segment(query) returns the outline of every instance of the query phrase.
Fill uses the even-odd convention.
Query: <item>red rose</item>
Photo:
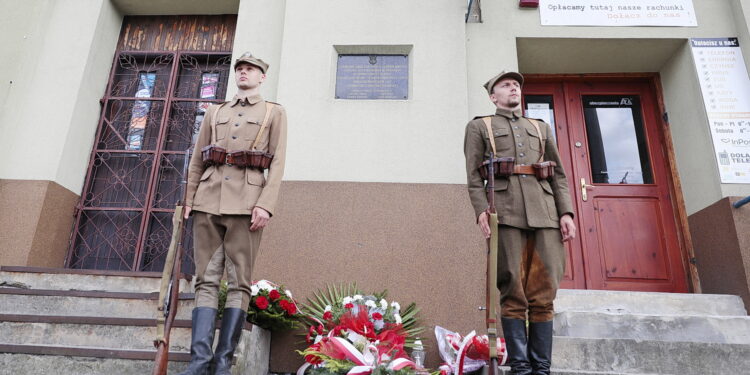
[[[326,311],[323,315],[323,319],[326,320],[331,320],[333,319],[333,315],[331,311]]]
[[[297,313],[297,308],[295,304],[293,303],[288,303],[286,308],[285,309],[289,315],[293,315]]]
[[[283,300],[283,299],[279,301],[279,306],[284,310],[286,310],[289,303],[287,300]]]
[[[355,306],[351,303],[347,303],[344,307],[347,309],[351,309]]]
[[[372,314],[372,318],[375,320],[382,320],[383,318],[382,314],[378,312],[375,312]]]
[[[255,304],[259,309],[264,310],[267,308],[268,308],[269,303],[266,297],[262,296],[258,296],[257,298],[256,296]]]
[[[270,291],[269,296],[271,300],[271,301],[275,301],[280,298],[281,294],[276,290],[275,289]]]
[[[318,325],[317,328],[317,333],[320,335],[322,335],[324,331],[323,327],[322,325]]]

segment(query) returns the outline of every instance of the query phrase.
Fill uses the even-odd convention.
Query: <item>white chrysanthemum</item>
[[[320,341],[322,340],[323,336],[319,335],[318,335],[315,337],[314,344],[316,344]]]
[[[256,285],[252,285],[250,289],[251,289],[251,294],[252,296],[256,296],[258,294],[260,289]]]
[[[358,294],[353,296],[353,300],[362,300],[363,298],[363,296]]]
[[[332,306],[331,305],[327,305],[324,310],[324,312],[328,312],[332,310]]]
[[[396,323],[399,324],[403,323],[402,322],[402,319],[400,315],[398,314],[394,314],[394,318]]]
[[[273,290],[275,288],[266,280],[261,280],[256,283],[256,284],[259,288],[264,290],[269,291]]]
[[[343,298],[342,303],[344,305],[351,303],[353,301],[352,297],[347,296]]]
[[[366,306],[372,308],[376,308],[377,306],[375,302],[371,300],[367,300],[365,303]]]
[[[391,305],[397,313],[398,312],[400,311],[400,304],[397,302],[395,301],[391,303]]]
[[[289,290],[285,290],[285,294],[290,298],[293,298],[292,295],[291,291]]]
[[[388,306],[387,301],[385,299],[381,299],[380,301],[380,305],[381,309],[386,310]]]

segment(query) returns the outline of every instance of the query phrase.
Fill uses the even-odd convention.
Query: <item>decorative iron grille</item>
[[[210,104],[223,102],[231,65],[231,53],[183,52],[119,52],[115,58],[106,94],[102,100],[103,108],[81,199],[78,206],[66,266],[70,268],[137,271],[162,271],[171,236],[174,207],[183,198],[183,168],[188,150],[192,148],[205,112]],[[194,271],[192,243],[192,219],[186,222],[183,244],[185,251],[182,267],[183,272],[190,273]]]

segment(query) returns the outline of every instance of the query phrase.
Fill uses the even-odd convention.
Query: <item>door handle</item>
[[[585,178],[581,178],[581,187],[582,199],[585,203],[588,199],[587,193],[587,189],[595,187],[592,185],[587,185],[586,182]]]

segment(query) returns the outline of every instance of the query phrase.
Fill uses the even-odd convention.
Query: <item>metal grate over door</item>
[[[232,59],[230,52],[123,52],[116,54],[106,94],[102,100],[103,108],[81,199],[77,208],[76,219],[66,264],[67,268],[137,271],[161,271],[171,237],[172,215],[175,205],[182,197],[183,168],[187,151],[191,148],[206,109],[210,104],[223,102]],[[187,273],[193,272],[192,220],[188,220],[183,243],[186,250],[182,270]]]

